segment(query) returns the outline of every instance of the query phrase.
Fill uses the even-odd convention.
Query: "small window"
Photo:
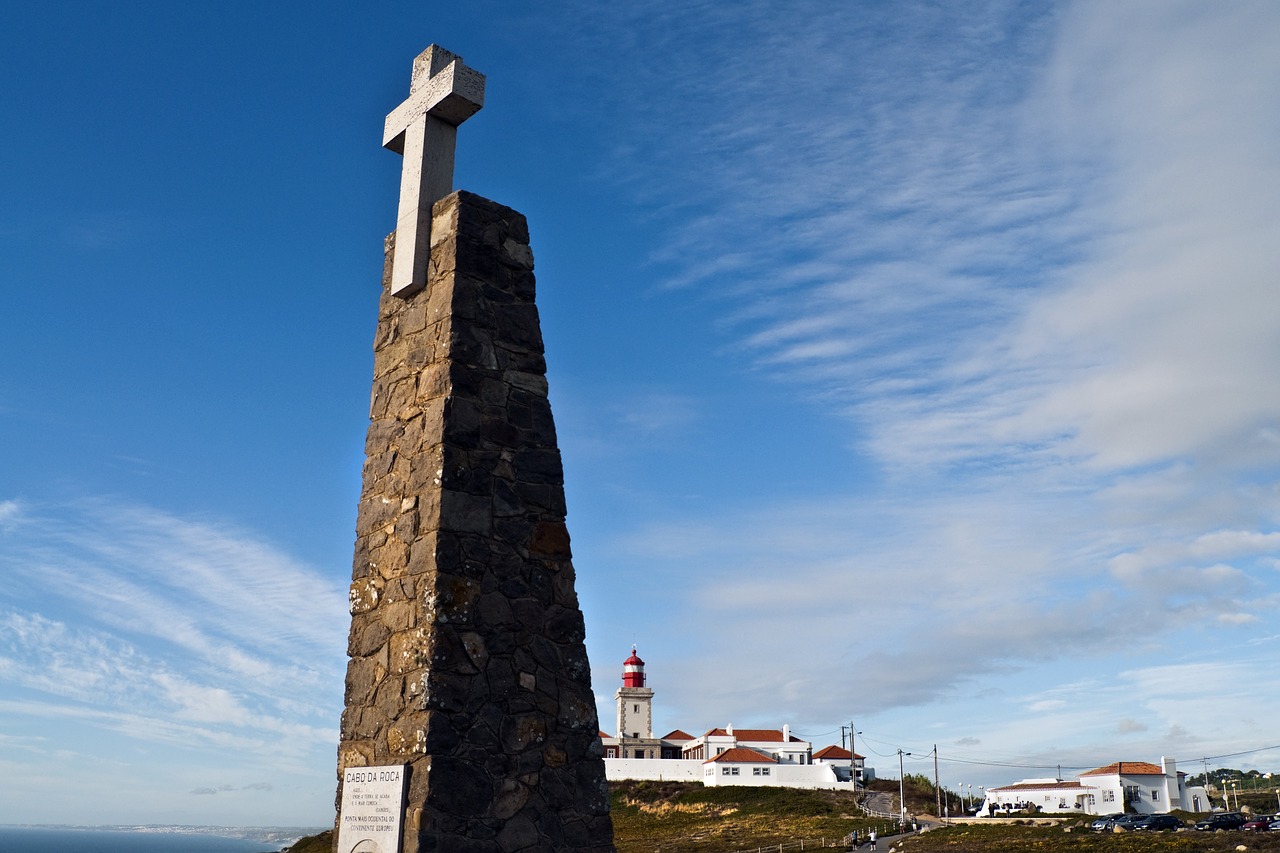
[[[1153,802],[1159,802],[1159,790],[1151,790],[1151,798]]]
[[[765,767],[767,768],[761,768],[761,775],[766,776],[770,775],[770,768]]]
[[[726,767],[722,768],[722,775],[730,775],[730,768]]]
[[[731,770],[731,775],[735,776],[739,775],[739,768],[734,766]]]
[[[753,774],[754,776],[758,776],[762,775],[762,768],[756,767],[757,768],[753,768]]]

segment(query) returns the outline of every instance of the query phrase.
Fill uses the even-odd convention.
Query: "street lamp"
[[[967,804],[965,801],[965,783],[961,782],[958,787],[962,802],[962,810],[967,811]]]

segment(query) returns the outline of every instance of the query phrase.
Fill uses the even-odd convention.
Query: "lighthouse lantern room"
[[[624,662],[623,679],[623,687],[630,688],[640,688],[645,687],[646,678],[644,670],[644,661],[639,658],[633,645],[632,655]]]

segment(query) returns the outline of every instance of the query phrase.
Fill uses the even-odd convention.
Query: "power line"
[[[801,737],[806,740],[811,741],[817,738],[834,734],[842,730],[832,730],[827,732],[814,734],[807,734],[799,732],[795,732],[796,735]]]
[[[1240,752],[1211,756],[1206,756],[1199,759],[1191,759],[1191,761],[1216,761],[1221,759],[1238,757],[1271,750],[1280,749],[1280,745],[1273,745],[1271,746],[1261,747]]]
[[[1081,771],[1091,769],[1096,765],[1032,764],[984,759],[947,757],[939,751],[937,760],[941,763],[950,763],[977,766],[1033,770],[1068,770]],[[1278,744],[1231,753],[1204,757],[1197,759],[1186,759],[1187,762],[1207,762],[1239,757],[1267,751],[1280,749]],[[884,742],[876,741],[863,733],[862,742],[864,748],[878,757],[894,757],[902,747],[894,744],[888,752],[881,752],[870,746],[872,742],[888,745]],[[902,749],[903,754],[916,758],[924,756],[932,751]]]

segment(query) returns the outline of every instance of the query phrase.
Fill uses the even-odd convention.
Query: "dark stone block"
[[[441,528],[464,533],[488,534],[491,530],[493,525],[492,501],[488,497],[459,492],[446,493],[441,505],[439,523]]]
[[[583,643],[585,639],[585,623],[580,610],[554,606],[549,609],[547,624],[548,635],[557,641],[573,644]]]
[[[520,851],[542,849],[547,850],[555,848],[543,846],[536,824],[528,817],[521,815],[507,821],[497,836],[498,849],[506,853],[516,853]]]
[[[555,485],[563,485],[563,470],[559,451],[552,449],[535,448],[518,451],[513,458],[513,467],[519,480],[538,484]]]
[[[571,558],[570,538],[565,524],[560,521],[544,521],[536,526],[529,541],[529,551],[531,556],[539,559],[562,560],[567,560]]]
[[[493,793],[493,785],[488,776],[471,763],[461,761],[450,755],[432,755],[430,773],[432,778],[428,801],[432,802],[447,814],[466,817],[482,815],[488,810]]]
[[[429,714],[424,728],[425,742],[425,748],[429,754],[446,754],[455,749],[462,740],[462,736],[454,725],[450,714],[436,712]]]

